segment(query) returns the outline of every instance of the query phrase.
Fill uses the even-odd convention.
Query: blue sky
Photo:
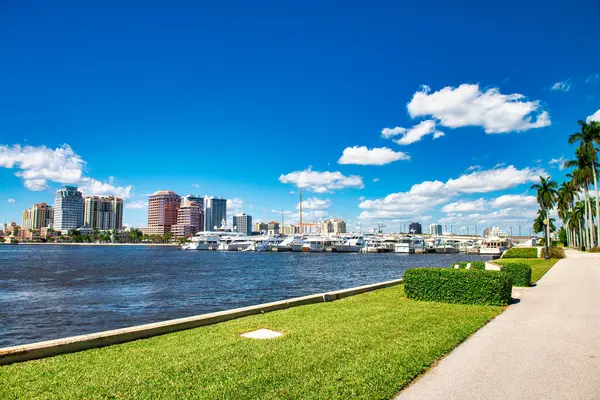
[[[528,226],[535,209],[527,189],[540,172],[562,181],[565,173],[553,159],[572,158],[573,150],[566,141],[578,121],[600,111],[600,54],[598,50],[600,4],[594,1],[481,3],[321,2],[101,2],[64,2],[3,2],[0,11],[0,219],[19,222],[22,210],[35,202],[52,202],[55,190],[64,183],[76,183],[89,194],[118,194],[128,198],[124,221],[134,226],[146,226],[146,194],[162,189],[232,198],[231,212],[242,210],[263,221],[280,217],[272,211],[284,209],[290,221],[296,219],[297,185],[304,186],[307,219],[341,217],[367,228],[383,221],[391,231],[411,221],[452,223],[455,231],[473,225]]]

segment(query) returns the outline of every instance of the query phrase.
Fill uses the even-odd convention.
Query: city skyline
[[[77,185],[85,196],[117,196],[124,199],[124,226],[146,227],[148,194],[158,190],[226,197],[229,227],[234,215],[243,212],[253,216],[253,222],[279,220],[282,212],[286,222],[298,222],[298,187],[304,188],[304,221],[344,218],[349,230],[368,230],[384,223],[391,232],[411,223],[453,225],[455,233],[497,225],[505,229],[531,226],[537,207],[530,185],[545,173],[560,181],[565,177],[564,161],[575,157],[565,138],[577,130],[576,120],[600,119],[600,55],[593,51],[600,28],[592,18],[600,12],[598,3],[586,2],[591,12],[581,15],[581,4],[546,4],[543,18],[531,20],[532,6],[516,3],[522,12],[491,16],[483,10],[471,9],[459,14],[446,3],[426,6],[377,3],[367,10],[352,5],[344,9],[310,4],[292,14],[276,5],[240,5],[234,13],[222,6],[172,6],[172,19],[150,4],[139,18],[123,19],[110,10],[77,3],[51,21],[44,17],[50,6],[41,4],[35,12],[17,3],[11,9],[1,31],[12,40],[0,42],[0,49],[11,62],[0,65],[0,131],[8,133],[0,136],[0,221],[20,221],[24,209],[42,201],[52,205],[55,193],[62,185]],[[590,27],[592,35],[578,35],[576,21]],[[123,3],[122,15],[137,14],[135,5]],[[35,53],[52,54],[47,63],[36,63]],[[68,27],[78,35],[53,30],[54,23]],[[94,52],[84,52],[84,37],[93,43]],[[425,33],[422,26],[423,14],[431,21]],[[158,25],[168,27],[164,33],[153,29]]]

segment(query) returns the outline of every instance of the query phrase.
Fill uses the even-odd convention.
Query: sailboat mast
[[[282,220],[280,232],[282,237],[285,237],[284,222],[284,211],[282,208],[281,215],[281,220]]]

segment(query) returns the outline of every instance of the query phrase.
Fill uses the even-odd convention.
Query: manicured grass
[[[391,398],[413,379],[501,311],[502,307],[419,302],[406,299],[403,287],[398,286],[343,299],[335,302],[303,306],[115,346],[0,367],[0,399],[35,398],[54,399],[135,398],[282,399],[376,399]],[[238,334],[259,328],[268,328],[284,332],[285,336],[270,340],[256,340],[241,338]]]
[[[494,260],[495,263],[502,264],[505,262],[510,263],[518,262],[523,263],[530,265],[532,270],[531,283],[534,283],[540,279],[555,263],[559,261],[558,259],[552,259],[548,260],[542,259],[516,259],[506,259]]]

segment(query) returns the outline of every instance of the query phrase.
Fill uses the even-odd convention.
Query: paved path
[[[511,306],[503,313],[454,350],[435,367],[400,394],[398,399],[600,399],[600,254],[587,254],[568,250],[567,259],[560,261],[533,287],[521,295],[519,303]]]

